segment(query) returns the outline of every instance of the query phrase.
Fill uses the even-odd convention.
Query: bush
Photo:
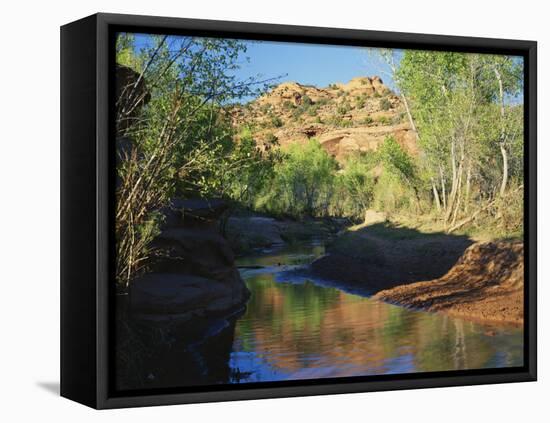
[[[301,104],[305,106],[309,106],[313,104],[313,102],[309,96],[305,95],[301,97]]]
[[[373,123],[373,119],[370,115],[363,118],[362,123],[366,125],[369,125]]]
[[[267,133],[265,139],[267,143],[272,144],[278,144],[278,137],[274,135],[274,134],[270,132],[271,133]]]
[[[282,105],[285,110],[291,110],[297,107],[291,102],[292,101],[287,100],[283,102],[283,105]]]
[[[377,122],[383,125],[389,125],[391,122],[389,118],[385,116],[380,116],[377,120]]]
[[[269,104],[264,104],[260,106],[259,110],[265,114],[269,113],[271,109],[271,105]]]
[[[321,146],[317,140],[311,138],[306,145],[302,145],[297,143],[291,144],[285,152],[284,160],[276,166],[274,177],[263,196],[258,199],[256,206],[276,214],[286,213],[296,217],[325,215],[328,211],[333,180],[337,167],[337,163]]]
[[[351,109],[351,107],[349,103],[345,102],[338,106],[337,110],[338,114],[343,115],[344,115],[350,111]]]
[[[283,126],[283,123],[280,117],[274,115],[270,117],[270,122],[272,126],[278,128]]]
[[[381,110],[386,111],[390,109],[391,109],[392,105],[390,101],[386,98],[382,98],[379,103],[379,106]]]
[[[292,112],[292,117],[294,120],[298,120],[299,117],[304,113],[304,109],[300,107],[296,107]]]
[[[353,126],[353,122],[350,120],[341,119],[339,126],[345,128],[351,127]]]

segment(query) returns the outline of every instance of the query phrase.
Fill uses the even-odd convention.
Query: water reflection
[[[241,273],[252,293],[244,314],[228,319],[198,321],[180,326],[169,322],[153,325],[143,323],[126,314],[123,307],[117,307],[117,387],[121,389],[172,387],[369,375],[521,366],[523,361],[523,332],[521,328],[478,324],[441,315],[415,311],[374,301],[333,287],[329,281],[312,280],[301,268],[324,252],[322,245],[302,245],[271,251],[263,251],[255,257],[242,258],[239,262]]]
[[[522,330],[514,327],[486,326],[441,315],[414,311],[378,302],[331,287],[320,285],[321,281],[313,281],[303,277],[295,278],[288,268],[279,268],[276,263],[285,262],[282,251],[270,256],[259,257],[256,261],[248,259],[246,265],[259,264],[269,266],[262,269],[245,269],[242,273],[252,293],[246,312],[237,322],[230,362],[232,382],[248,382],[432,371],[494,367],[521,366],[523,359]],[[318,255],[323,250],[316,246],[314,250],[289,252],[291,264],[298,264],[300,256]]]

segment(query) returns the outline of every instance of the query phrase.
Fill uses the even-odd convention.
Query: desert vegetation
[[[470,53],[375,49],[357,51],[381,64],[388,86],[377,76],[358,76],[345,83],[335,81],[324,87],[290,81],[274,73],[249,77],[245,70],[251,43],[241,40],[120,33],[116,42],[116,196],[115,215],[117,318],[117,382],[122,388],[164,387],[301,378],[304,373],[316,377],[402,372],[402,351],[412,347],[415,371],[480,368],[505,355],[508,365],[522,364],[523,280],[523,168],[524,158],[523,63],[516,57]],[[436,315],[423,315],[366,298],[460,316],[517,326],[507,331],[471,325]],[[487,341],[485,333],[501,337],[498,342]]]
[[[413,216],[447,232],[484,230],[497,237],[522,235],[523,161],[523,109],[519,96],[522,89],[523,71],[520,61],[510,57],[477,54],[406,51],[398,58],[395,50],[379,51],[389,66],[399,94],[393,94],[385,87],[370,96],[383,113],[394,107],[389,95],[399,99],[400,119],[407,121],[417,144],[414,155],[390,133],[372,150],[351,152],[344,157],[334,157],[314,135],[305,141],[279,144],[276,130],[305,116],[315,122],[326,121],[335,128],[362,127],[393,124],[387,115],[345,119],[349,113],[365,108],[366,94],[359,96],[352,102],[337,88],[336,100],[326,97],[313,99],[306,94],[283,102],[279,110],[265,103],[256,112],[267,117],[267,126],[273,128],[262,136],[256,129],[262,119],[249,113],[237,126],[230,116],[235,104],[247,97],[269,96],[268,90],[278,80],[238,79],[232,74],[246,50],[246,45],[235,40],[153,37],[139,50],[132,35],[119,35],[117,45],[117,63],[133,75],[119,93],[116,115],[119,141],[116,223],[117,239],[117,281],[125,287],[147,261],[150,241],[157,235],[163,217],[159,210],[174,197],[202,197],[225,198],[234,206],[268,214],[303,219],[310,217],[343,217],[359,223],[367,210],[374,209],[396,216]]]

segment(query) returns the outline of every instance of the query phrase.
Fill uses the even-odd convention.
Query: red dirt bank
[[[459,317],[504,323],[523,324],[524,305],[524,247],[522,242],[499,241],[501,242],[475,243],[467,249],[459,260],[445,275],[438,279],[397,286],[393,288],[380,291],[372,298],[386,302],[429,311],[442,312]]]

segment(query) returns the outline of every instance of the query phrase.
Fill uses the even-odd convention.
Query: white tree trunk
[[[505,118],[504,92],[502,76],[497,66],[494,66],[494,72],[498,83],[499,89],[500,113],[500,121],[501,131],[499,143],[500,150],[503,162],[502,177],[502,181],[500,189],[500,195],[504,196],[506,189],[508,177],[508,156],[505,143],[506,139]]]

